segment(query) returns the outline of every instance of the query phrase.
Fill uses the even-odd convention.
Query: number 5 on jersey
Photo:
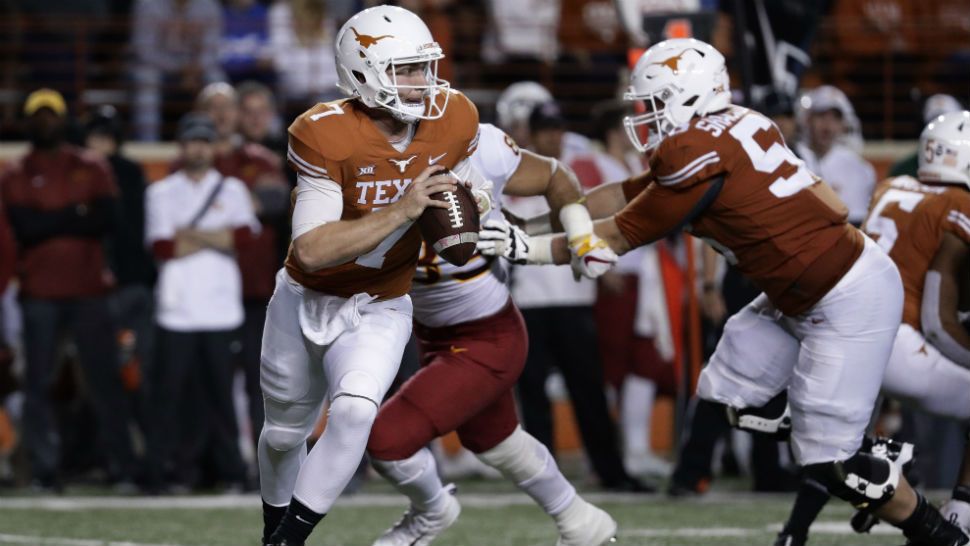
[[[780,198],[788,197],[814,184],[816,180],[805,167],[803,162],[783,143],[775,142],[765,151],[760,144],[754,140],[754,136],[758,131],[765,130],[773,127],[773,123],[767,118],[759,115],[746,115],[733,127],[729,131],[730,135],[740,142],[755,169],[760,172],[767,173],[774,173],[784,162],[796,167],[795,173],[788,177],[780,177],[769,186],[770,193]]]

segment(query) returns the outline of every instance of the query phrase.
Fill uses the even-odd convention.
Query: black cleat
[[[793,535],[784,532],[780,532],[772,546],[805,546],[808,539],[796,537]]]
[[[305,543],[301,542],[300,543],[290,542],[285,539],[281,539],[280,541],[272,542],[262,542],[263,546],[305,546]]]
[[[874,526],[880,523],[880,519],[870,512],[866,511],[857,511],[852,517],[850,521],[850,525],[856,533],[862,534],[869,533]]]

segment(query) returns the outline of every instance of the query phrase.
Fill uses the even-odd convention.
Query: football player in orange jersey
[[[970,333],[960,324],[957,305],[960,286],[970,283],[960,268],[970,257],[970,111],[943,114],[927,125],[920,138],[918,181],[906,175],[889,179],[878,185],[863,229],[890,255],[899,268],[905,289],[903,322],[899,328],[882,385],[883,392],[933,414],[966,421],[970,419]],[[775,546],[802,546],[806,542],[810,525],[827,501],[828,495],[812,483],[804,483],[800,490],[791,514],[776,542]],[[942,508],[942,514],[970,534],[970,451],[968,447],[952,498]],[[853,528],[866,532],[877,520],[864,510],[853,519]],[[912,459],[912,453],[901,453],[899,462]]]
[[[414,14],[398,7],[378,6],[357,14],[337,33],[336,44],[340,86],[351,98],[313,106],[289,127],[288,161],[299,175],[292,215],[293,240],[285,266],[277,275],[275,291],[269,305],[261,352],[261,385],[264,393],[265,421],[257,449],[264,520],[263,544],[300,546],[340,494],[359,465],[377,409],[396,374],[411,328],[411,304],[407,295],[422,240],[414,223],[426,207],[448,207],[429,195],[454,188],[455,179],[440,172],[447,167],[470,178],[467,158],[477,144],[477,111],[472,103],[437,76],[437,61],[444,56],[423,22]],[[305,445],[325,402],[330,402],[327,428],[308,455]]]
[[[913,544],[949,546],[967,544],[968,538],[909,485],[889,458],[860,449],[903,312],[903,287],[897,267],[873,241],[847,223],[847,210],[829,187],[807,169],[786,145],[777,127],[760,113],[731,105],[728,78],[723,56],[710,45],[690,38],[659,42],[645,53],[633,70],[627,100],[642,101],[647,111],[624,120],[632,141],[642,151],[652,151],[649,171],[605,191],[621,211],[595,223],[595,231],[618,254],[684,228],[709,242],[764,292],[727,322],[715,353],[699,378],[698,398],[724,406],[736,420],[765,422],[750,415],[750,408],[760,408],[787,389],[791,410],[791,441],[795,457],[806,473],[838,496],[900,527]],[[483,226],[481,248],[516,261],[525,260],[508,241],[524,242],[543,263],[568,263],[571,259],[564,236],[530,237],[506,223],[490,221]]]

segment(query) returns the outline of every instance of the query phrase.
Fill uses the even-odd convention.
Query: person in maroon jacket
[[[99,421],[98,425],[107,456],[109,475],[116,481],[130,481],[133,471],[133,454],[128,425],[128,412],[118,367],[118,355],[107,297],[114,281],[104,259],[103,240],[113,229],[118,190],[107,164],[63,141],[67,109],[63,97],[55,91],[42,88],[29,95],[24,107],[31,144],[29,153],[0,174],[0,198],[19,249],[17,268],[20,285],[20,301],[23,313],[26,366],[25,381],[24,438],[31,463],[33,480],[39,488],[59,488],[60,444],[48,398],[48,388],[56,370],[60,335],[65,328],[73,335]]]

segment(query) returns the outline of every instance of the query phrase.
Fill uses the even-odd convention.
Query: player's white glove
[[[572,256],[571,266],[578,279],[579,275],[592,279],[596,279],[610,270],[618,262],[618,256],[605,241],[594,234],[590,233],[573,239],[569,241],[569,248]]]
[[[511,224],[506,219],[489,219],[482,226],[479,232],[479,239],[477,243],[477,249],[482,255],[502,257],[515,264],[522,265],[530,263],[529,257],[531,237],[518,227]]]
[[[471,188],[471,192],[478,209],[479,216],[483,218],[493,209],[492,199],[493,183],[489,179],[476,188]]]

